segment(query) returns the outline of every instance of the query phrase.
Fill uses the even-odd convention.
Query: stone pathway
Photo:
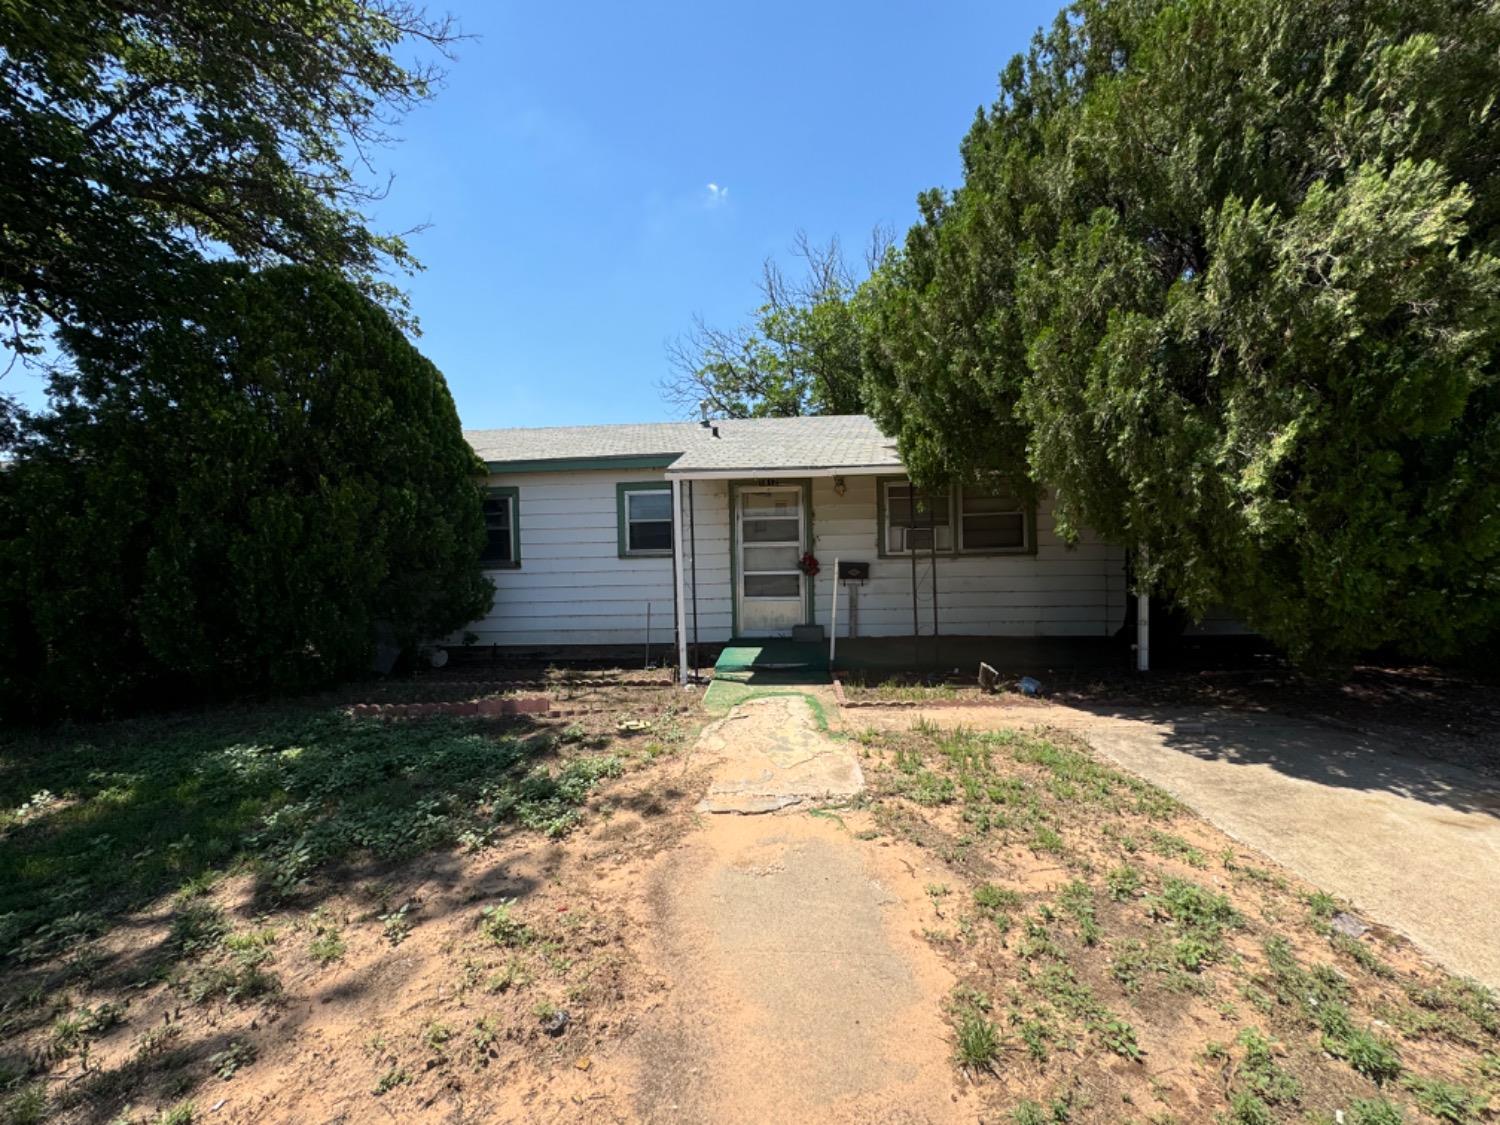
[[[746,701],[725,718],[705,728],[693,751],[694,758],[713,761],[713,776],[699,812],[763,813],[798,805],[845,802],[862,791],[864,782],[858,762],[843,745],[826,737],[807,701],[799,695],[779,695]]]
[[[937,878],[920,854],[856,839],[851,830],[863,814],[812,816],[804,809],[857,793],[862,784],[858,764],[842,745],[825,737],[807,703],[793,696],[750,701],[704,733],[695,751],[714,760],[713,779],[703,811],[741,813],[791,808],[774,816],[708,815],[701,830],[660,863],[650,881],[647,902],[650,925],[662,937],[653,968],[671,982],[665,999],[636,1035],[638,1112],[650,1121],[755,1122],[944,1122],[976,1119],[970,1095],[956,1080],[942,1002],[955,982],[920,932],[925,884]]]

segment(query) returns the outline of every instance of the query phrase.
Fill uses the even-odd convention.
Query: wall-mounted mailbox
[[[838,578],[842,581],[868,581],[870,564],[866,562],[853,562],[840,560],[838,567]]]

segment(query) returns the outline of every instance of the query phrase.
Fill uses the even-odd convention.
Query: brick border
[[[557,680],[532,679],[522,680],[493,679],[465,680],[431,677],[408,681],[401,681],[375,685],[372,690],[388,690],[393,692],[450,691],[471,691],[477,694],[524,689],[539,690],[582,689],[596,687],[667,688],[675,686],[674,681],[657,679]]]
[[[399,703],[388,704],[374,703],[355,704],[349,708],[350,714],[357,718],[364,717],[391,719],[437,716],[462,717],[506,717],[520,715],[550,715],[564,713],[553,710],[551,701],[546,697],[534,696],[515,699],[495,699],[455,702]]]
[[[1013,694],[984,696],[960,699],[908,700],[848,700],[839,678],[834,678],[833,683],[835,699],[840,707],[846,709],[894,709],[915,710],[978,707],[1010,707],[1018,704],[1027,705],[1036,701],[1032,698]]]

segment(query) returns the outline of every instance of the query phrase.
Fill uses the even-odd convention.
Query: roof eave
[[[905,465],[885,463],[876,465],[798,466],[749,466],[737,468],[694,468],[690,466],[670,469],[665,473],[669,479],[696,480],[761,478],[776,477],[818,478],[826,477],[899,474],[905,472]]]
[[[604,455],[569,458],[485,460],[487,471],[496,474],[515,473],[634,469],[665,469],[682,456],[680,452],[649,454]]]

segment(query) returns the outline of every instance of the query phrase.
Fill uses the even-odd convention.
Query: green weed
[[[1440,1120],[1455,1125],[1466,1125],[1480,1120],[1487,1110],[1489,1100],[1487,1096],[1476,1094],[1462,1086],[1437,1079],[1407,1075],[1401,1084],[1412,1093],[1418,1105],[1423,1111]]]
[[[981,1012],[971,1007],[965,1007],[959,1014],[957,1030],[957,1060],[960,1066],[973,1071],[984,1071],[993,1069],[1000,1052],[1000,1036],[993,1022]]]

